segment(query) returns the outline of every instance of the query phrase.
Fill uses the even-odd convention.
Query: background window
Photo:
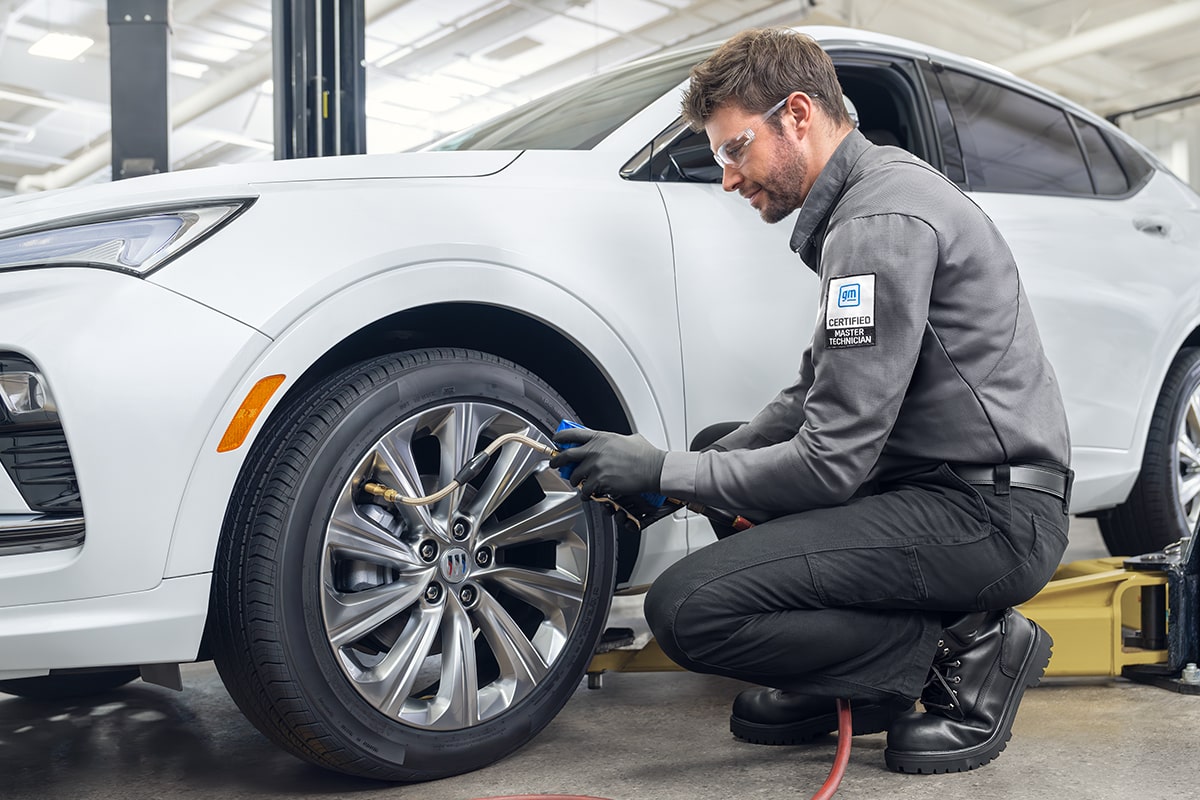
[[[1098,128],[1091,123],[1077,117],[1074,120],[1089,163],[1096,193],[1102,195],[1121,195],[1128,191],[1129,183],[1115,155]]]
[[[952,104],[970,189],[980,191],[1050,194],[1092,194],[1093,190],[1083,158],[1065,113],[1060,109],[1014,90],[952,70],[946,70],[941,77]]]

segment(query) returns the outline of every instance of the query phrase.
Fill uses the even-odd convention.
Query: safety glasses
[[[748,127],[744,131],[721,144],[714,153],[714,160],[723,169],[729,167],[740,168],[745,160],[749,146],[754,140],[756,135],[753,127]],[[760,124],[768,119],[781,108],[787,101],[788,97],[785,97],[761,116],[756,125]]]

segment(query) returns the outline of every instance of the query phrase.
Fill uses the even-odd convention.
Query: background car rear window
[[[955,70],[946,70],[941,77],[951,103],[962,149],[970,190],[977,191],[1052,194],[1094,194],[1083,157],[1065,114],[1061,109],[1014,90]]]
[[[1088,158],[1092,177],[1097,195],[1124,195],[1130,188],[1129,182],[1115,155],[1098,128],[1085,120],[1075,117],[1074,121]]]
[[[615,70],[597,75],[559,90],[456,135],[434,146],[433,150],[579,150],[590,149],[647,106],[680,84],[688,75],[692,67],[708,56],[708,51],[691,50],[650,62],[637,62]]]

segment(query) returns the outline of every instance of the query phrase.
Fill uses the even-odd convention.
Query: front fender
[[[665,380],[654,385],[671,387],[668,396],[656,395],[643,360],[586,301],[531,273],[493,263],[460,261],[416,263],[354,283],[308,309],[280,332],[230,394],[197,459],[180,506],[165,572],[165,578],[211,571],[218,538],[238,474],[251,447],[269,420],[281,410],[288,389],[323,355],[340,342],[369,324],[406,309],[443,302],[472,302],[516,309],[563,332],[589,354],[613,385],[637,430],[661,446],[683,441],[682,393],[677,381]],[[244,397],[260,378],[280,373],[287,377],[255,424],[246,442],[233,452],[217,453],[217,446]]]

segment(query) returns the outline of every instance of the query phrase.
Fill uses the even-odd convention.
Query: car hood
[[[317,181],[481,177],[500,172],[516,160],[521,151],[475,151],[431,152],[313,158],[232,165],[163,174],[0,199],[0,233],[38,226],[79,216],[88,216],[135,208],[186,203],[193,200],[252,196],[258,193],[256,186]]]

